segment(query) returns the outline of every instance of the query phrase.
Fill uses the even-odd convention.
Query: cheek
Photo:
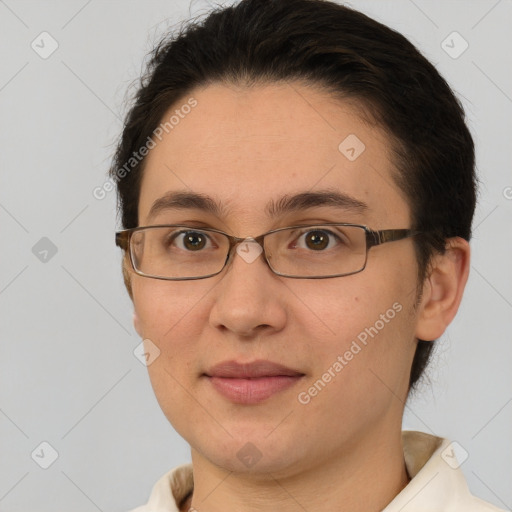
[[[147,368],[154,385],[157,379],[167,381],[170,373],[181,380],[188,379],[187,372],[193,372],[196,368],[197,362],[197,345],[202,336],[207,316],[201,301],[209,289],[204,289],[199,295],[189,283],[169,282],[141,278],[133,282],[133,295],[135,312],[143,339],[150,339],[160,352],[159,357]]]
[[[175,332],[183,329],[185,324],[188,331],[192,332],[195,326],[200,326],[199,321],[192,321],[191,317],[198,314],[200,307],[201,293],[194,290],[189,282],[174,282],[144,278],[137,276],[133,281],[132,287],[135,312],[142,330],[145,337],[153,337],[164,344],[168,338],[172,339]],[[207,293],[207,289],[203,289],[203,296]]]
[[[394,268],[385,273],[387,285],[383,286],[383,276],[373,276],[371,272],[357,274],[326,282],[318,289],[313,286],[303,295],[309,311],[309,324],[303,326],[315,339],[308,348],[315,363],[311,383],[317,382],[316,388],[330,390],[325,396],[333,394],[334,403],[342,403],[348,407],[355,407],[358,401],[371,408],[388,395],[393,396],[392,390],[402,394],[407,382],[415,348],[414,337],[414,316],[410,314],[415,296],[411,291],[411,283],[415,282],[415,266],[401,274]]]
[[[336,336],[332,336],[330,342],[320,340],[313,352],[315,363],[311,377],[299,391],[303,393],[298,398],[310,418],[316,418],[309,427],[318,430],[318,418],[322,418],[321,422],[326,435],[335,435],[342,423],[344,429],[356,431],[373,426],[391,408],[400,408],[406,397],[410,369],[415,346],[409,342],[413,331],[407,318],[405,308],[401,309],[399,303],[391,303],[390,307],[353,311],[352,322],[340,316]]]
[[[290,282],[288,286],[296,297],[301,297],[292,314],[297,322],[303,325],[309,334],[320,340],[320,347],[343,349],[347,341],[355,339],[359,336],[363,344],[369,328],[373,333],[376,322],[378,332],[388,330],[389,325],[398,323],[395,318],[403,317],[402,311],[406,309],[406,305],[412,300],[412,295],[401,284],[402,276],[386,276],[387,283],[383,286],[383,276],[376,280],[369,274],[360,273],[352,276],[347,276],[318,284],[313,281],[298,283]]]
[[[170,282],[146,279],[142,277],[133,281],[133,295],[135,311],[143,338],[148,339],[158,348],[159,354],[147,368],[153,390],[161,408],[171,424],[180,426],[180,418],[188,418],[188,411],[194,410],[194,403],[184,389],[192,391],[199,371],[200,363],[198,359],[198,342],[201,338],[205,319],[201,299],[207,293],[208,287],[200,293],[192,287],[190,282],[186,283]]]

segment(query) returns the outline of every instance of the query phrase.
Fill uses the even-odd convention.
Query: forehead
[[[405,199],[392,178],[393,166],[390,157],[390,141],[379,127],[366,124],[353,105],[333,98],[318,90],[298,83],[281,83],[244,87],[217,84],[195,89],[169,109],[162,119],[162,132],[146,159],[139,203],[139,224],[143,224],[155,202],[170,192],[177,191],[198,193],[213,198],[221,207],[219,212],[241,223],[262,224],[270,210],[269,203],[277,204],[286,196],[321,190],[336,191],[367,205],[366,220],[373,223],[387,219],[406,225],[409,220],[409,211]]]

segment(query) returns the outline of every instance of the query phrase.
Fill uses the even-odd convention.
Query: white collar
[[[411,481],[381,512],[469,512],[503,512],[502,510],[471,495],[453,450],[452,444],[449,440],[418,431],[402,431],[402,443],[406,468]],[[192,463],[187,463],[176,467],[165,474],[154,485],[147,505],[135,509],[130,512],[179,512],[178,505],[193,488],[193,480]]]

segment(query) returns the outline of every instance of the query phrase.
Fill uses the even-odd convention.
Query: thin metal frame
[[[254,237],[237,237],[214,228],[208,228],[179,224],[168,224],[136,227],[115,232],[115,242],[117,246],[128,252],[131,265],[134,272],[141,276],[155,279],[175,281],[204,279],[220,274],[225,268],[236,245],[243,242],[256,242],[262,247],[264,258],[268,266],[273,273],[282,277],[298,279],[322,279],[352,275],[363,271],[366,267],[369,251],[372,247],[386,243],[400,240],[421,234],[423,232],[409,229],[388,229],[375,231],[364,225],[348,223],[317,223],[319,224],[299,225],[289,226],[275,229]],[[366,237],[366,249],[364,265],[361,269],[347,273],[324,276],[298,276],[279,273],[272,268],[265,252],[264,237],[273,233],[289,229],[311,227],[323,227],[326,226],[339,226],[356,227],[364,229]],[[230,245],[226,259],[221,269],[215,273],[197,277],[174,278],[150,275],[138,270],[134,264],[132,252],[130,248],[130,240],[133,233],[150,228],[184,228],[201,231],[218,233],[227,237]]]

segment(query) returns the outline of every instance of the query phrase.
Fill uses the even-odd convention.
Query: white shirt
[[[421,432],[413,431],[402,431],[402,442],[407,473],[412,480],[381,512],[505,512],[495,506],[476,497],[471,494],[459,465],[452,446],[449,440]],[[147,504],[133,509],[128,512],[179,512],[179,505],[193,488],[193,480],[192,463],[178,466],[166,473],[157,481],[152,490]]]

